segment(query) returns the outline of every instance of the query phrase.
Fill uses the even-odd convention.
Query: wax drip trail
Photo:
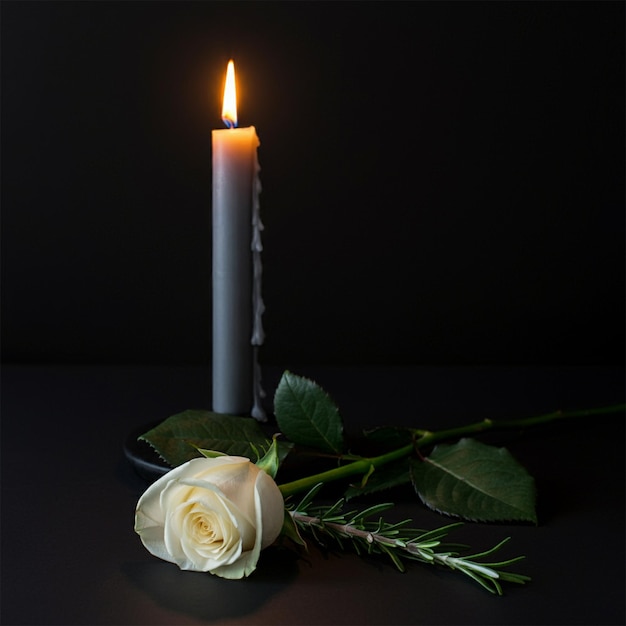
[[[259,347],[263,344],[265,336],[262,321],[262,316],[265,308],[262,296],[262,268],[261,253],[263,249],[261,238],[261,232],[264,228],[260,216],[260,204],[259,197],[261,190],[261,184],[259,175],[260,167],[257,154],[255,150],[255,170],[252,194],[252,240],[251,244],[253,268],[253,290],[252,295],[253,317],[253,324],[251,342],[253,349],[253,406],[250,414],[259,421],[266,421],[267,417],[262,405],[262,400],[266,395],[262,385],[261,369],[258,357]]]

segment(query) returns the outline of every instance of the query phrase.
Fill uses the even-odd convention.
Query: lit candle
[[[213,285],[213,353],[212,364],[213,386],[213,411],[237,415],[251,415],[260,420],[266,419],[261,403],[262,395],[257,347],[263,343],[264,335],[261,323],[263,304],[261,297],[261,223],[259,211],[259,199],[260,187],[257,148],[260,144],[254,127],[237,128],[236,95],[234,65],[230,60],[227,70],[222,113],[222,118],[228,129],[212,131],[213,193],[212,197],[213,235],[212,269]]]

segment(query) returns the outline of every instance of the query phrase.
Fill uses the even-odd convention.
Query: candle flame
[[[226,78],[224,90],[222,113],[222,119],[228,128],[233,128],[237,126],[236,88],[235,81],[234,61],[230,60],[227,66]]]

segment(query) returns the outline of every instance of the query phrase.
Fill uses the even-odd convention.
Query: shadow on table
[[[156,560],[128,563],[123,566],[124,573],[134,585],[150,597],[158,605],[166,609],[207,621],[245,616],[253,613],[273,596],[292,583],[298,572],[298,558],[297,552],[283,548],[271,547],[263,551],[257,569],[250,578],[239,580],[228,580],[206,573],[182,571],[176,565]]]

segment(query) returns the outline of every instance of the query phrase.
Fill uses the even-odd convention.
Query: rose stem
[[[375,457],[362,458],[345,465],[279,485],[280,490],[284,497],[307,490],[316,485],[357,475],[363,475],[376,468],[409,455],[416,449],[428,446],[443,440],[493,430],[501,430],[521,428],[550,423],[558,420],[623,412],[626,408],[626,404],[618,404],[605,407],[572,411],[556,411],[543,415],[519,419],[501,420],[485,419],[468,425],[437,431],[432,431],[413,429],[413,434],[418,437],[414,442],[392,451]]]

